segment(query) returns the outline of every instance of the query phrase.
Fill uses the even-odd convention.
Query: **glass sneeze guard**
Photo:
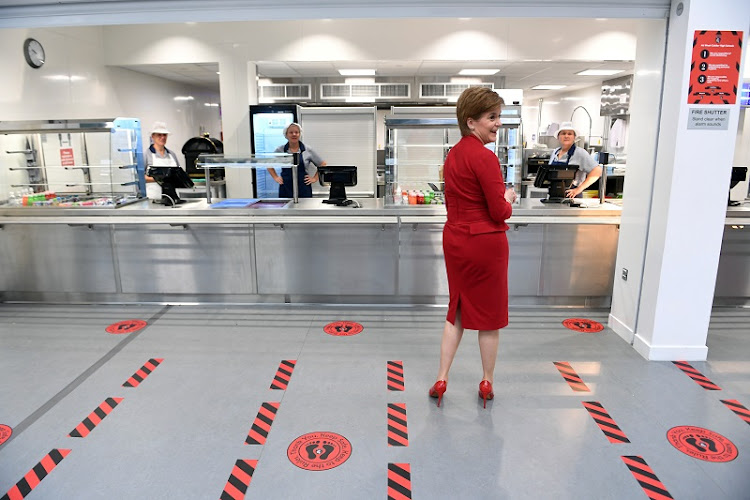
[[[298,184],[297,171],[298,165],[294,161],[294,154],[282,153],[256,153],[258,154],[241,155],[237,156],[223,155],[207,155],[202,154],[196,159],[196,168],[204,167],[206,182],[206,198],[207,204],[212,204],[210,184],[210,170],[220,168],[249,168],[253,169],[284,168],[292,168],[293,194],[293,202],[298,204]]]

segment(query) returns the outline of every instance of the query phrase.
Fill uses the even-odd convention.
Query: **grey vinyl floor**
[[[750,309],[716,309],[711,320],[708,361],[689,363],[715,390],[707,390],[672,362],[647,362],[607,327],[600,333],[580,333],[563,327],[562,321],[573,316],[606,323],[606,309],[512,308],[510,326],[502,331],[493,399],[485,410],[476,394],[481,372],[475,331],[465,332],[441,407],[426,394],[436,374],[444,308],[181,305],[103,306],[0,304],[0,443],[0,494],[9,499],[213,499],[217,498],[290,499],[412,498],[417,499],[627,499],[652,498],[703,499],[750,499],[750,409],[750,375]],[[325,325],[347,320],[364,326],[360,334],[339,337],[324,332]],[[146,327],[132,333],[110,334],[104,328],[133,318],[148,322]],[[389,361],[403,368],[403,388],[387,386]],[[568,363],[570,380],[578,376],[585,386],[569,384],[556,363]],[[138,372],[145,376],[132,387],[122,385]],[[89,418],[83,437],[69,436]],[[286,388],[270,389],[278,375]]]

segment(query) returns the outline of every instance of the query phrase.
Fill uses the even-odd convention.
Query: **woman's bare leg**
[[[445,322],[441,345],[439,373],[438,374],[437,380],[448,380],[448,374],[462,337],[464,330],[461,323],[460,310],[456,314],[455,325],[447,321]]]
[[[497,356],[499,340],[499,330],[494,330],[478,331],[478,338],[483,371],[483,380],[487,380],[493,384],[494,370]]]

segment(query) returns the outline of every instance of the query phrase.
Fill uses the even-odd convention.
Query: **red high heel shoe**
[[[429,391],[429,396],[434,398],[438,398],[437,405],[439,407],[443,396],[447,388],[447,381],[443,380],[438,380]]]
[[[494,394],[492,386],[490,382],[486,380],[482,380],[479,385],[479,396],[483,401],[485,409],[486,407],[486,402],[488,399],[491,400],[494,398]]]

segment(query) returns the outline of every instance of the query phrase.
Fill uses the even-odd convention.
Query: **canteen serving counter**
[[[191,200],[173,209],[141,201],[114,210],[103,208],[0,208],[0,298],[4,301],[26,300],[72,302],[286,302],[424,304],[445,303],[448,292],[442,253],[442,228],[446,219],[444,206],[384,206],[381,199],[359,199],[360,208],[326,206],[320,198],[302,199],[296,204],[267,203],[271,208],[214,208],[203,200]],[[512,304],[608,305],[611,297],[621,208],[609,204],[585,209],[545,205],[536,200],[522,199],[509,222],[510,263],[509,270],[510,299]]]

